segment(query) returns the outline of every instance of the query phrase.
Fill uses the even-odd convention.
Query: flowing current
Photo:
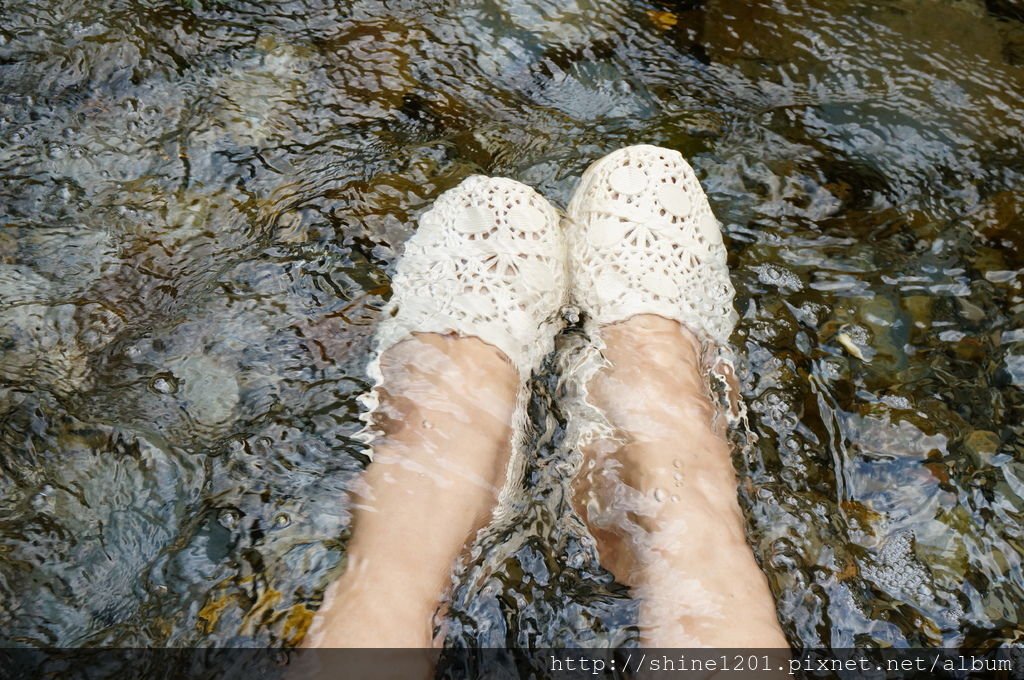
[[[1024,469],[1024,12],[1014,0],[503,1],[0,0],[0,637],[5,645],[282,646],[296,644],[343,561],[350,517],[345,494],[367,461],[356,436],[369,341],[402,245],[433,198],[471,173],[503,175],[531,184],[563,207],[585,166],[608,151],[634,142],[671,146],[690,158],[725,229],[741,321],[732,341],[750,430],[734,455],[752,544],[778,597],[781,622],[794,646],[966,645],[1022,639]],[[555,368],[575,359],[583,338],[571,329],[532,386],[533,441],[515,499],[480,537],[458,572],[446,623],[449,645],[629,645],[637,639],[636,604],[599,564],[591,540],[568,500],[567,479],[575,464],[565,385]]]

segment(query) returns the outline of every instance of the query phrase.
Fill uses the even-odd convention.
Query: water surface
[[[1021,640],[1024,380],[1024,12],[1011,0],[821,0],[364,2],[207,0],[3,0],[0,14],[0,640],[17,645],[291,645],[298,641],[343,558],[349,518],[345,493],[366,461],[355,435],[367,348],[401,246],[432,199],[474,172],[515,177],[564,206],[580,173],[593,159],[628,143],[676,147],[691,159],[725,228],[742,320],[733,341],[742,360],[751,437],[735,458],[752,541],[778,597],[782,623],[793,645],[963,645]],[[636,641],[635,605],[598,563],[591,540],[570,507],[565,478],[573,467],[554,356],[536,383],[533,410],[539,444],[506,517],[481,536],[460,573],[448,621],[450,645],[620,645]]]

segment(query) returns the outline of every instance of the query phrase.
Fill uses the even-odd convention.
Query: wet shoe
[[[720,228],[693,169],[677,151],[645,145],[622,148],[593,163],[584,173],[567,210],[570,282],[574,302],[598,325],[613,323],[640,314],[654,314],[681,322],[703,341],[725,346],[738,319],[731,303],[735,293],[731,282]]]
[[[385,308],[376,333],[375,356],[370,365],[371,377],[380,382],[379,357],[385,350],[415,333],[434,333],[476,337],[500,349],[525,379],[553,348],[554,337],[562,327],[560,311],[567,298],[565,242],[556,209],[533,189],[510,179],[473,176],[441,195],[421,218],[418,230],[407,242],[392,283],[393,296]]]

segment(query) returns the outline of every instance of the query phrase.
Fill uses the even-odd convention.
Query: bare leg
[[[367,469],[358,494],[346,572],[330,589],[305,645],[323,647],[429,647],[432,643],[432,618],[450,583],[452,566],[468,539],[488,521],[504,479],[510,448],[510,422],[520,377],[500,351],[477,339],[423,333],[392,347],[382,357],[383,380],[377,417],[385,436],[374,448],[374,461]]]
[[[383,433],[374,446],[374,458],[357,493],[346,572],[330,590],[312,626],[306,645],[325,647],[429,647],[432,643],[432,617],[450,584],[452,566],[468,538],[489,519],[506,475],[516,400],[521,381],[552,348],[561,323],[556,313],[566,296],[565,245],[555,208],[529,187],[509,179],[472,176],[439,196],[408,241],[392,282],[392,296],[383,311],[374,336],[381,374],[372,362],[370,373],[379,380],[375,425]]]
[[[577,489],[579,503],[597,541],[603,562],[620,581],[632,587],[641,601],[642,642],[651,647],[789,647],[777,621],[774,599],[746,541],[728,442],[712,421],[713,407],[708,401],[699,362],[699,347],[694,337],[678,323],[648,313],[602,328],[607,366],[589,385],[590,398],[620,433],[622,442],[599,442],[591,447]]]

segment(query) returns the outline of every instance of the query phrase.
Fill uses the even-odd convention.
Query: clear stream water
[[[1022,640],[1024,469],[1024,8],[1011,0],[564,2],[549,0],[446,2],[282,0],[0,0],[0,642],[21,645],[294,645],[343,559],[349,517],[344,494],[366,461],[354,439],[368,343],[402,244],[432,199],[471,173],[506,175],[532,184],[563,207],[582,169],[609,150],[640,141],[670,146],[690,157],[725,228],[742,321],[732,340],[741,359],[750,433],[735,455],[751,539],[779,599],[780,618],[793,645],[965,645]],[[566,494],[565,420],[555,371],[538,376],[533,407],[539,442],[510,513],[481,536],[459,577],[449,616],[449,645],[632,645],[637,636],[635,604],[600,565]]]

